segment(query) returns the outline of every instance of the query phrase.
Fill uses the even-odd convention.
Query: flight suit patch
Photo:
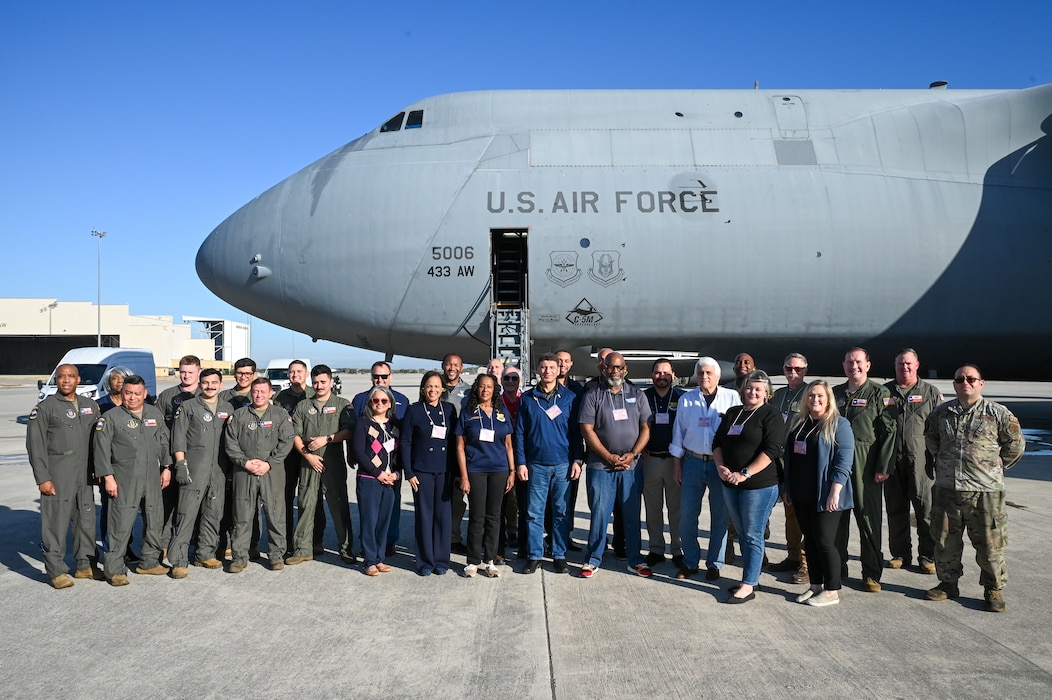
[[[92,415],[93,413],[93,409],[89,407],[85,407],[80,409],[80,414],[83,415]]]
[[[154,419],[145,419],[143,424],[147,427],[156,427],[158,422]]]
[[[127,427],[131,429],[134,429],[138,427],[138,425],[137,421],[133,419],[129,419],[127,422]]]
[[[212,422],[213,418],[212,414],[206,412],[202,417],[203,421],[206,422]]]
[[[38,408],[34,408],[29,415],[28,419],[30,420],[34,420],[38,417],[39,413],[39,409]]]
[[[104,428],[106,420],[104,417],[98,420],[96,424],[95,429],[96,431],[100,431]]]
[[[74,409],[70,408],[66,410],[66,413],[67,417],[72,419],[76,417],[76,413]]]

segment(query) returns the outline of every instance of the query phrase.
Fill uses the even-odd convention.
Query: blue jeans
[[[769,487],[757,489],[737,489],[724,487],[723,493],[730,516],[737,531],[743,560],[743,570],[742,583],[755,586],[758,582],[763,560],[765,544],[764,533],[766,525],[779,496],[779,489],[776,484]]]
[[[358,475],[357,480],[357,496],[360,519],[361,540],[365,567],[381,563],[385,554],[386,537],[396,500],[395,487],[382,485],[377,479]]]
[[[595,567],[600,566],[606,545],[607,530],[613,511],[615,500],[621,504],[625,531],[625,542],[629,567],[645,563],[641,553],[641,536],[640,517],[643,476],[641,470],[615,471],[588,467],[586,487],[591,517],[588,544],[588,564]]]
[[[526,483],[528,494],[526,522],[526,534],[528,546],[528,560],[539,560],[543,558],[544,547],[543,542],[545,512],[548,501],[552,503],[553,522],[552,543],[552,559],[565,559],[572,521],[572,516],[569,512],[570,478],[571,465],[548,466],[544,465],[528,464],[529,478]]]
[[[685,567],[699,569],[701,554],[698,527],[703,498],[708,488],[709,492],[710,526],[709,531],[709,546],[705,563],[707,568],[723,569],[729,517],[723,493],[723,483],[718,474],[714,461],[701,459],[686,453],[682,461],[682,478],[680,516],[680,534]]]

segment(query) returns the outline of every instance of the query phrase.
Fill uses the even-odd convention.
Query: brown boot
[[[74,580],[67,574],[61,574],[49,580],[52,587],[56,589],[62,589],[74,586]]]
[[[986,610],[990,612],[1002,613],[1005,612],[1005,602],[1001,592],[999,589],[986,589],[985,594]]]

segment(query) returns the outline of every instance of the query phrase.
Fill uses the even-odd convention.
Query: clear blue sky
[[[244,203],[290,174],[379,125],[404,105],[428,95],[472,89],[563,88],[751,88],[756,80],[762,88],[925,88],[933,80],[948,80],[951,88],[1021,88],[1052,82],[1052,2],[1045,0],[930,2],[594,2],[273,2],[6,2],[0,3],[0,192],[6,260],[0,296],[94,301],[96,293],[96,244],[91,229],[108,231],[103,243],[103,303],[128,303],[133,314],[203,315],[242,320],[245,315],[212,295],[195,276],[194,261],[198,246],[212,229]],[[310,339],[255,320],[253,354],[259,362],[297,354],[339,366],[367,366],[377,354]]]

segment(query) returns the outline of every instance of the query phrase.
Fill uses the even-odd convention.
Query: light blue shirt
[[[688,451],[700,454],[711,454],[713,439],[725,413],[730,408],[742,403],[737,392],[720,386],[711,404],[707,404],[700,388],[695,388],[680,396],[673,431],[673,435],[669,450],[674,457],[681,458]]]

